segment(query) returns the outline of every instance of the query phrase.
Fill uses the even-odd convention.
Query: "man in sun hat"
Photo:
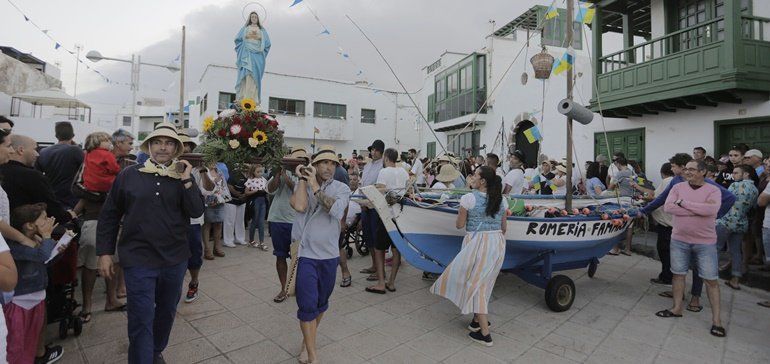
[[[313,363],[317,362],[316,343],[317,330],[324,313],[329,307],[328,301],[334,288],[339,257],[339,235],[344,224],[350,196],[350,187],[332,178],[339,159],[331,146],[322,146],[312,159],[312,168],[297,167],[296,174],[300,177],[290,201],[296,213],[294,224],[299,225],[299,243],[296,279],[296,298],[298,306],[297,314],[304,339],[301,357],[307,351],[307,362]]]
[[[158,125],[142,144],[141,149],[150,156],[144,164],[129,167],[120,172],[113,184],[101,211],[97,228],[96,253],[99,257],[99,271],[104,278],[112,278],[114,273],[112,257],[115,253],[118,233],[122,223],[121,239],[118,248],[127,288],[127,306],[129,346],[128,361],[132,363],[163,363],[162,352],[167,346],[181,292],[183,280],[191,254],[187,236],[190,219],[202,215],[204,211],[203,197],[191,176],[192,166],[186,161],[174,161],[183,153],[183,144],[173,124],[165,122]],[[177,169],[177,165],[183,166],[182,170]]]
[[[289,202],[298,180],[294,173],[279,166],[273,173],[273,177],[269,180],[267,190],[272,197],[272,202],[269,210],[267,220],[273,246],[273,254],[276,258],[276,269],[281,287],[281,291],[272,299],[277,303],[285,301],[287,297],[286,289],[288,268],[287,261],[290,256],[290,249],[293,236],[299,235],[299,225],[293,225],[295,218],[295,212]],[[302,164],[307,164],[309,159],[304,148],[300,147],[293,147],[287,157],[305,160]]]

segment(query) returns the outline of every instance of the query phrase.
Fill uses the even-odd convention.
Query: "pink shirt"
[[[665,202],[664,210],[673,216],[673,224],[672,239],[691,244],[715,244],[717,240],[716,234],[715,223],[721,202],[721,192],[718,187],[707,183],[694,190],[687,181],[675,185],[671,190]],[[679,199],[683,200],[680,206],[675,203]]]

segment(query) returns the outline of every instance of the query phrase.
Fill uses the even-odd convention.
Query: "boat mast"
[[[573,186],[572,182],[573,164],[573,125],[572,118],[567,115],[567,134],[566,167],[567,171],[565,184],[566,184],[565,209],[570,210],[572,209],[572,200]],[[573,0],[567,0],[566,41],[568,48],[571,47],[573,42],[574,18]],[[573,70],[576,63],[573,55],[573,65],[567,69],[567,99],[572,100],[573,98]]]

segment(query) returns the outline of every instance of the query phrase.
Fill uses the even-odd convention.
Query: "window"
[[[205,94],[202,101],[200,109],[200,113],[201,117],[206,111],[207,109],[207,94]]]
[[[544,20],[543,30],[542,31],[542,41],[543,45],[557,46],[558,47],[566,48],[569,46],[566,42],[566,11],[559,9],[559,16],[555,18]],[[578,50],[582,49],[582,32],[581,23],[572,21],[573,25],[573,40],[572,44],[573,48]],[[545,6],[543,12],[542,19],[544,19]]]
[[[458,80],[457,73],[451,73],[447,78],[447,86],[448,94],[449,96],[454,95],[458,90]]]
[[[314,102],[314,116],[323,118],[346,119],[346,105],[326,103],[320,102]]]
[[[473,84],[473,80],[472,75],[473,77],[472,65],[468,65],[460,69],[460,90],[461,92],[472,89]]]
[[[447,142],[449,143],[448,148],[454,155],[461,158],[467,155],[465,154],[469,151],[475,156],[479,154],[480,148],[480,130],[475,130],[462,133],[463,134],[447,135]]]
[[[236,95],[233,93],[219,92],[218,105],[218,111],[229,109],[231,108],[235,101]]]
[[[441,101],[445,99],[447,94],[446,93],[446,80],[442,78],[437,81],[436,82],[436,88],[435,92],[436,96],[436,101]]]
[[[372,109],[361,109],[361,123],[375,124],[376,118],[376,111]]]
[[[132,118],[131,116],[123,116],[122,119],[122,125],[125,127],[129,127],[131,126]]]
[[[436,155],[436,142],[428,142],[426,148],[427,154],[427,158],[432,159],[434,159]]]
[[[435,101],[435,94],[432,94],[428,96],[428,102],[427,121],[431,122],[435,121],[436,106]]]
[[[305,116],[305,101],[301,100],[286,99],[270,97],[269,100],[269,112],[279,114],[289,114],[299,116]]]

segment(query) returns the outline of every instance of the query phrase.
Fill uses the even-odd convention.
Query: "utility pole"
[[[185,90],[185,40],[186,28],[184,25],[182,28],[182,41],[180,61],[181,61],[180,74],[180,87],[179,110],[179,119],[180,121],[177,127],[181,129],[181,128],[185,127],[184,122],[184,112]]]
[[[573,163],[573,121],[571,117],[567,117],[567,149],[566,153],[567,165],[565,207],[565,209],[570,210],[572,209],[572,199],[573,187],[572,183]],[[573,0],[567,0],[567,17],[566,22],[567,26],[566,37],[566,41],[568,48],[572,47],[574,24],[574,4]],[[573,64],[567,71],[567,99],[572,100],[573,98],[573,70],[575,62],[573,53]]]
[[[76,51],[77,49],[75,67],[76,65],[73,93],[73,97],[76,98],[77,96],[77,91],[78,75],[80,59],[80,57],[79,59],[80,53],[83,48],[84,47],[80,44],[75,44]]]

